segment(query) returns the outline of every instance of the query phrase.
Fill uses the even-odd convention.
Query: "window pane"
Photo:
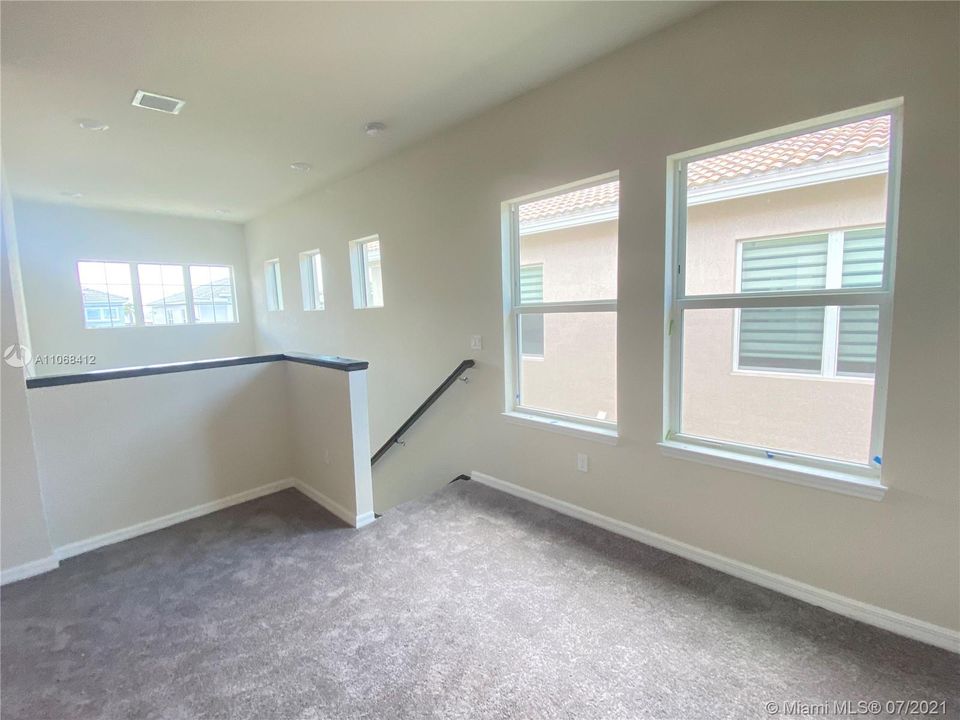
[[[837,372],[843,374],[868,375],[872,376],[875,372],[879,326],[879,307],[874,306],[840,308],[839,317]]]
[[[145,325],[183,324],[187,321],[185,309],[185,288],[183,282],[183,267],[176,265],[138,264],[137,269],[140,286],[140,293]],[[182,313],[176,308],[183,308]]]
[[[126,263],[104,263],[106,282],[109,285],[129,285],[131,281],[130,276],[130,266]]]
[[[558,302],[617,299],[617,258],[619,195],[619,181],[613,181],[519,205],[519,260],[522,282],[525,267],[540,267],[540,302]],[[520,302],[534,302],[521,291]]]
[[[740,373],[734,371],[732,334],[736,326],[734,309],[685,310],[682,319],[681,398],[680,431],[685,434],[757,447],[771,451],[786,451],[864,464],[868,463],[873,397],[873,381],[855,381],[779,373]]]
[[[741,250],[741,292],[766,292],[822,289],[826,287],[828,235],[823,234],[811,236],[743,242]]]
[[[83,261],[77,263],[78,275],[80,279],[82,301],[84,310],[84,327],[89,328],[108,328],[135,325],[136,319],[129,264],[123,263],[112,263]]]
[[[525,265],[520,267],[520,303],[543,303],[543,264],[536,264],[534,265]]]
[[[156,264],[138,264],[137,269],[139,280],[141,285],[162,285],[163,281],[161,266]]]
[[[265,280],[266,302],[268,311],[277,311],[283,309],[280,270],[278,261],[268,261],[265,265]]]
[[[521,337],[526,338],[531,327],[542,324],[542,358],[521,355],[518,361],[520,365],[519,406],[569,415],[615,422],[617,417],[616,398],[616,312],[583,312],[579,313],[549,313],[541,315],[521,315]]]
[[[311,251],[300,254],[300,274],[303,309],[308,311],[324,309],[322,261],[319,251]]]
[[[202,285],[208,285],[210,282],[210,270],[208,266],[200,266],[194,265],[190,267],[190,273],[191,283],[194,288]]]
[[[524,314],[520,316],[520,341],[521,353],[525,356],[544,357],[544,314]]]
[[[194,305],[194,317],[196,322],[233,322],[232,308],[234,303],[234,294],[231,269],[227,266],[190,266],[192,301]],[[213,307],[216,303],[230,306],[231,310],[216,313]]]
[[[320,253],[315,253],[312,257],[312,274],[314,297],[314,305],[315,309],[321,310],[325,308],[323,285],[322,258]]]
[[[755,369],[814,372],[819,373],[821,369],[824,327],[824,308],[746,308],[739,311],[738,365],[740,369]]]
[[[380,244],[379,239],[364,244],[362,248],[362,253],[364,265],[366,300],[366,307],[383,307],[383,295]]]
[[[90,262],[82,261],[77,263],[78,269],[78,273],[81,284],[85,285],[90,284],[106,285],[106,274],[103,262]]]
[[[885,227],[844,232],[843,249],[842,287],[848,288],[878,287],[882,284],[885,240]]]
[[[846,232],[843,262],[843,287],[877,286],[882,269],[882,228],[886,217],[888,171],[891,123],[888,115],[802,134],[690,162],[687,166],[687,192],[686,223],[684,278],[686,295],[737,293],[737,247],[739,242],[744,250],[742,292],[806,290],[841,287],[839,271],[834,278],[827,271],[826,253],[828,233],[850,227],[869,226],[881,229]],[[840,257],[830,267],[840,268]]]

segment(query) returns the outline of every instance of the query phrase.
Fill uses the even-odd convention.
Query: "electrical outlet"
[[[589,465],[588,455],[584,453],[577,453],[577,469],[581,472],[588,473]]]
[[[473,335],[470,339],[470,348],[473,350],[482,350],[482,335]]]

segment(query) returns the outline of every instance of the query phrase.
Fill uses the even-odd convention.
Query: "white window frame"
[[[239,323],[239,311],[234,269],[232,265],[213,263],[189,263],[184,266],[186,286],[186,298],[187,324],[206,325],[214,325],[235,324]],[[200,321],[196,319],[194,308],[194,296],[191,271],[192,267],[222,267],[227,269],[229,274],[233,313],[233,319],[222,321]],[[201,302],[200,305],[221,305],[225,303]]]
[[[837,368],[839,360],[839,306],[827,306],[825,312],[820,371],[782,369],[772,369],[740,366],[740,307],[734,309],[732,372],[741,375],[757,375],[830,380],[868,382],[873,380],[873,375],[864,373],[839,372]],[[826,290],[842,288],[843,248],[845,234],[853,231],[879,229],[877,223],[828,230],[824,229],[764,237],[738,239],[736,243],[736,263],[735,286],[737,294],[741,293],[743,243],[758,242],[807,237],[811,235],[826,235],[828,239],[826,278]]]
[[[279,257],[264,261],[265,298],[266,310],[269,312],[282,312],[284,309],[282,279],[282,274]]]
[[[383,277],[384,260],[383,253],[383,245],[378,234],[374,234],[356,240],[350,241],[349,246],[353,295],[354,309],[376,309],[383,308],[385,304],[385,295]],[[378,241],[380,250],[381,303],[376,305],[367,303],[367,267],[364,249],[366,245]]]
[[[538,314],[584,312],[618,312],[618,299],[556,302],[520,303],[520,242],[519,209],[520,205],[619,180],[619,170],[600,175],[509,200],[501,204],[503,324],[504,341],[505,395],[504,415],[511,421],[612,444],[618,439],[618,426],[615,422],[527,407],[520,403],[521,372],[520,333],[520,316],[524,314]],[[616,218],[619,214],[601,218],[607,220]]]
[[[133,272],[136,276],[136,301],[138,322],[145,327],[167,327],[190,324],[193,322],[192,291],[188,266],[180,263],[173,263],[137,262],[131,264]],[[185,323],[171,323],[155,324],[146,322],[146,312],[141,293],[141,286],[139,274],[140,265],[174,266],[180,266],[182,275],[184,291],[186,318]],[[231,284],[232,282],[232,267],[231,269]]]
[[[83,329],[89,331],[99,331],[104,330],[109,331],[127,329],[143,326],[143,314],[140,296],[139,279],[135,263],[129,261],[80,258],[74,261],[74,269],[80,293],[81,306],[80,317]],[[87,327],[86,306],[83,300],[83,283],[80,278],[79,269],[80,263],[115,264],[127,264],[130,277],[130,285],[134,312],[132,324],[122,324],[106,327]]]
[[[323,311],[325,307],[324,285],[323,280],[323,259],[319,249],[301,252],[299,256],[302,302],[304,311]]]
[[[663,419],[660,446],[665,455],[733,469],[874,500],[882,499],[887,488],[881,482],[886,402],[888,382],[899,204],[903,98],[897,98],[678,154],[667,157],[667,194],[665,282]],[[684,283],[687,192],[686,174],[688,163],[747,147],[887,114],[891,119],[883,277],[881,287],[864,289],[848,288],[740,294],[686,295]],[[682,314],[685,310],[754,307],[804,307],[865,305],[880,307],[880,316],[868,465],[687,435],[680,432],[682,385]]]
[[[81,319],[84,330],[98,331],[103,330],[116,330],[138,328],[162,328],[181,327],[189,325],[239,324],[239,312],[234,267],[228,264],[216,263],[188,263],[159,260],[132,261],[112,260],[100,260],[81,258],[74,263],[81,295]],[[128,265],[131,281],[131,290],[133,297],[134,323],[127,325],[117,325],[109,327],[93,328],[86,326],[85,305],[82,298],[82,284],[79,278],[78,265],[83,262],[124,264]],[[156,265],[179,266],[183,272],[186,313],[186,323],[147,324],[144,320],[145,312],[141,291],[139,273],[139,265]],[[214,267],[224,267],[228,269],[230,278],[233,313],[233,320],[225,321],[199,322],[195,320],[193,302],[193,289],[189,270],[191,266]]]

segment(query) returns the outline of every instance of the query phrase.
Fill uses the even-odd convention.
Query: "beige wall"
[[[50,558],[51,550],[37,470],[36,459],[26,395],[23,369],[11,366],[4,362],[0,366],[0,471],[0,567],[4,577],[11,568]],[[3,197],[2,230],[0,234],[0,309],[2,313],[0,320],[0,348],[5,349],[21,342],[18,329],[10,262],[9,245],[15,245],[15,230],[8,198],[4,190]]]
[[[686,313],[684,334],[683,403],[682,430],[689,434],[737,441],[773,449],[782,449],[863,463],[868,460],[874,385],[871,379],[846,377],[831,378],[736,371],[734,356],[734,310],[699,310]],[[690,294],[731,293],[736,289],[737,243],[741,240],[885,224],[886,176],[874,176],[694,206],[688,210],[686,285]]]
[[[289,420],[288,425],[292,447],[293,474],[297,478],[338,508],[338,514],[349,522],[364,524],[372,520],[373,506],[365,371],[348,372],[285,361],[285,401]]]
[[[240,224],[131,212],[83,208],[15,200],[23,280],[34,354],[96,355],[96,365],[34,365],[36,376],[251,354],[255,345],[245,248]],[[223,264],[233,266],[236,286],[238,323],[91,329],[84,328],[82,302],[76,268],[77,260],[95,260]]]
[[[470,385],[451,392],[373,472],[378,508],[443,483],[457,473],[478,470],[739,561],[942,626],[960,628],[957,588],[960,584],[960,448],[960,322],[958,226],[958,127],[958,7],[954,4],[761,3],[720,5],[365,170],[258,218],[246,227],[261,347],[333,352],[368,359],[372,441],[381,443],[469,351],[469,334],[482,334],[485,343]],[[905,98],[902,204],[884,465],[885,499],[876,502],[664,457],[659,452],[662,398],[665,159],[667,155],[899,95]],[[619,168],[621,178],[618,341],[620,444],[610,447],[508,423],[504,418],[500,218],[501,201]],[[352,311],[347,242],[374,233],[382,238],[386,305],[382,310]],[[297,310],[297,252],[320,246],[327,264],[327,311],[307,314]],[[263,308],[260,263],[279,254],[284,271],[288,311],[267,314]],[[590,473],[576,472],[576,452],[590,453]]]
[[[283,362],[272,362],[28,390],[42,488],[46,501],[51,541],[59,548],[233,495],[291,477],[293,469],[289,422],[285,402]]]
[[[524,406],[596,418],[602,411],[610,421],[616,421],[616,317],[614,313],[544,314],[544,353],[542,358],[522,357],[522,402]],[[557,302],[616,298],[617,256],[617,220],[521,236],[520,264],[543,264],[544,302]]]

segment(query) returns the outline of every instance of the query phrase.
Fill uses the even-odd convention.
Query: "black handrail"
[[[475,361],[470,358],[460,363],[457,367],[444,381],[414,412],[371,458],[371,465],[375,464],[393,445],[401,443],[400,439],[410,428],[449,387],[460,378],[466,370],[475,366]]]

